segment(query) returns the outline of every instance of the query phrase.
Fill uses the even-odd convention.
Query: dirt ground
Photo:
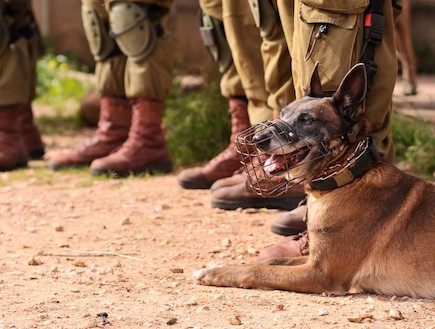
[[[209,191],[184,190],[177,185],[176,174],[148,178],[108,179],[92,179],[85,170],[56,173],[45,170],[46,161],[32,161],[29,169],[11,173],[0,173],[0,329],[17,328],[191,328],[435,328],[435,301],[361,294],[338,297],[302,294],[287,292],[208,287],[194,284],[192,271],[217,263],[244,264],[255,262],[257,251],[281,238],[270,232],[269,224],[280,212],[267,210],[253,211],[220,211],[210,207]],[[47,138],[48,154],[59,148],[71,146],[81,142],[84,137]],[[85,130],[84,136],[89,135],[91,130]]]

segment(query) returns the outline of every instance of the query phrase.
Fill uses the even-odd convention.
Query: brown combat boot
[[[240,160],[235,142],[236,135],[250,127],[250,123],[247,110],[247,102],[243,100],[235,98],[230,98],[229,103],[229,112],[231,116],[232,133],[230,139],[230,143],[228,147],[211,160],[203,167],[196,167],[183,170],[178,176],[178,182],[183,188],[190,189],[209,189],[215,181],[223,178],[232,176],[234,172],[241,167]]]
[[[0,106],[0,171],[9,171],[18,168],[27,166],[27,152],[21,137],[20,132],[18,119],[19,115],[19,106]]]
[[[309,238],[308,231],[304,231],[304,232],[297,235],[289,236],[280,240],[277,244],[265,247],[260,252],[257,258],[257,261],[263,261],[269,259],[296,257],[309,255]]]
[[[112,174],[122,177],[134,174],[161,172],[166,173],[172,171],[172,164],[167,147],[163,130],[161,125],[164,103],[142,98],[138,98],[132,101],[132,122],[127,141],[122,146],[119,150],[103,158],[94,160],[91,165],[91,174]]]
[[[76,150],[71,152],[62,152],[54,155],[49,162],[49,167],[54,170],[64,169],[72,167],[87,166],[91,164],[93,160],[104,157],[118,149],[127,139],[131,123],[131,109],[129,101],[125,98],[103,97],[100,102],[100,115],[97,129],[91,140]]]
[[[302,200],[296,208],[290,211],[284,213],[278,216],[271,224],[271,230],[273,233],[285,236],[295,235],[304,231],[307,229],[306,215],[307,209],[306,203],[306,199]]]
[[[42,141],[40,132],[34,122],[32,109],[31,104],[25,104],[19,106],[18,117],[19,127],[21,136],[28,153],[29,159],[42,159],[45,153],[44,145]]]
[[[296,186],[288,191],[287,193],[274,197],[265,198],[255,193],[249,185],[245,172],[236,174],[231,177],[219,180],[213,184],[210,190],[211,192],[211,203],[212,207],[228,210],[234,210],[240,208],[264,208],[290,210],[294,209],[305,196],[302,186]]]

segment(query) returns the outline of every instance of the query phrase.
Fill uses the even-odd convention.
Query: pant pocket
[[[362,14],[369,3],[369,0],[351,0],[353,1],[345,0],[301,0],[302,3],[308,6],[319,9],[327,11],[336,13],[349,14]]]
[[[323,88],[325,92],[332,92],[336,90],[343,77],[358,60],[362,45],[362,14],[354,14],[342,13],[322,9],[311,6],[305,4],[306,0],[300,3],[299,12],[300,26],[297,37],[294,40],[292,53],[296,58],[295,62],[299,65],[298,69],[302,71],[300,76],[302,85],[305,87],[308,85],[312,68],[315,62],[319,62],[319,72]],[[354,11],[353,6],[350,11]],[[324,3],[329,1],[321,1]]]

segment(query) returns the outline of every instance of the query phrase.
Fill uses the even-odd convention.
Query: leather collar
[[[358,145],[355,152],[351,157],[347,159],[347,163],[343,165],[339,165],[339,168],[335,171],[316,178],[309,184],[311,189],[319,191],[330,191],[353,182],[356,179],[361,177],[374,165],[381,159],[373,139],[371,137],[367,137],[367,139],[360,142],[362,148],[364,149],[360,152],[356,151],[360,145]]]

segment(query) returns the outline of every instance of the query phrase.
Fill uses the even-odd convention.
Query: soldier
[[[239,158],[234,141],[236,135],[253,124],[272,119],[274,109],[277,114],[283,106],[294,100],[294,91],[291,83],[290,66],[288,55],[274,56],[283,46],[286,50],[286,44],[282,30],[273,23],[266,40],[262,38],[253,18],[248,1],[212,0],[201,0],[200,4],[203,11],[201,33],[205,43],[213,57],[218,63],[222,73],[221,86],[222,95],[229,98],[230,112],[232,119],[232,133],[228,147],[204,166],[183,170],[178,177],[179,184],[186,188],[211,188],[212,196],[212,206],[228,210],[244,207],[293,209],[303,196],[302,190],[294,189],[282,197],[265,199],[251,192],[249,188],[239,189],[233,191],[227,189],[222,195],[220,187],[228,184],[233,185],[237,182],[245,183],[245,173],[235,172],[240,166]],[[265,84],[265,74],[268,80]]]
[[[45,152],[40,133],[33,121],[33,115],[31,103],[35,97],[36,77],[36,61],[41,52],[40,36],[34,18],[30,0],[0,0],[0,145],[0,171],[6,171],[21,167],[25,167],[29,158],[34,159],[39,159],[43,157]]]
[[[96,62],[97,89],[101,95],[98,127],[92,139],[87,143],[74,151],[56,154],[50,159],[49,166],[54,170],[77,166],[90,165],[91,174],[114,174],[119,176],[147,172],[171,172],[172,164],[165,139],[162,123],[164,100],[168,97],[172,83],[172,69],[171,42],[162,25],[162,19],[169,9],[173,0],[137,0],[133,1],[101,0],[82,0],[82,17],[85,31],[91,51]]]

